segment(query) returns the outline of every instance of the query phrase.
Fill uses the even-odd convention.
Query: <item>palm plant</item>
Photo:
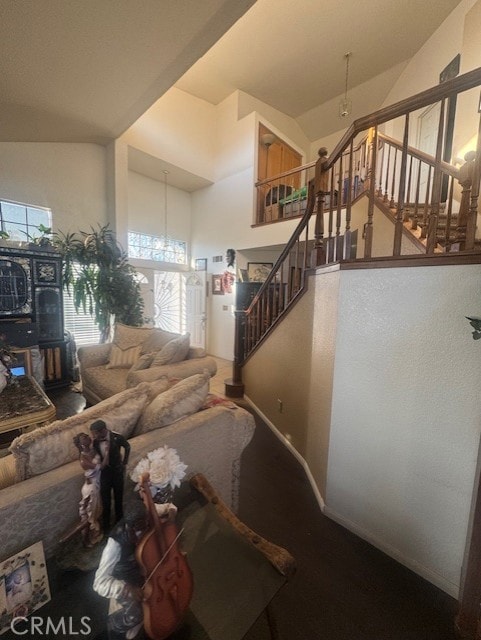
[[[139,284],[135,277],[135,270],[128,262],[127,255],[117,241],[114,231],[107,225],[99,226],[99,230],[83,231],[65,234],[61,232],[54,234],[53,244],[63,257],[63,286],[72,297],[76,311],[81,309],[94,317],[101,333],[101,343],[109,339],[113,320],[132,326],[141,326],[143,322],[143,310],[144,306]]]

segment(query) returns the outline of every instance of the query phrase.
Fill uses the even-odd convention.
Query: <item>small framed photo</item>
[[[9,629],[14,618],[24,618],[51,600],[47,571],[42,542],[38,542],[19,553],[0,563],[0,635]]]
[[[223,284],[222,285],[223,275],[221,274],[213,274],[212,277],[212,294],[215,295],[224,295]]]
[[[206,271],[207,269],[207,259],[205,258],[199,258],[195,259],[195,270],[198,271]]]
[[[248,262],[247,269],[248,281],[255,282],[264,282],[272,269],[274,263],[268,263]]]

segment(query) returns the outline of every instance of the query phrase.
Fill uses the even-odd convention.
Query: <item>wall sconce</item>
[[[344,56],[346,61],[345,82],[345,87],[344,98],[340,101],[339,106],[339,117],[343,118],[349,116],[352,110],[352,105],[351,100],[348,99],[347,94],[348,90],[349,70],[349,63],[352,52],[347,52]]]

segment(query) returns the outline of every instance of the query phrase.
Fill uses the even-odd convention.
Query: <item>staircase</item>
[[[294,199],[281,198],[278,203],[281,220],[289,205],[289,217],[299,217],[299,223],[269,275],[247,310],[236,310],[234,369],[232,383],[242,388],[242,367],[307,289],[308,273],[336,264],[341,268],[367,268],[378,265],[393,266],[468,264],[481,263],[481,243],[476,237],[481,171],[481,119],[479,123],[476,150],[465,154],[465,164],[458,168],[442,160],[448,100],[481,86],[481,67],[355,121],[346,132],[331,154],[321,148],[317,161],[256,183],[259,193],[274,189],[279,193],[288,186],[297,194]],[[463,637],[481,640],[479,610],[481,598],[481,536],[481,516],[477,514],[476,538],[464,580],[457,625]],[[411,124],[419,112],[440,102],[436,153],[431,156],[412,146]],[[379,235],[390,233],[389,241],[379,250]],[[399,132],[398,140],[385,134],[386,130]],[[407,236],[412,243],[403,242]]]
[[[442,160],[446,105],[448,98],[481,86],[481,67],[354,122],[329,157],[326,149],[320,149],[318,160],[288,172],[271,177],[256,184],[259,193],[265,193],[267,189],[295,195],[279,200],[280,217],[298,217],[300,222],[269,275],[247,310],[236,310],[235,358],[233,384],[242,386],[242,366],[280,321],[305,290],[309,270],[335,263],[364,265],[375,259],[402,261],[450,256],[450,260],[481,262],[481,244],[476,238],[479,187],[481,172],[481,139],[477,151],[466,154],[466,163],[459,169]],[[436,154],[432,157],[410,145],[410,121],[419,111],[437,102],[441,103]],[[381,210],[391,222],[390,255],[376,253],[375,212]],[[367,199],[367,213],[362,223],[352,216],[358,215],[356,205],[362,199]],[[390,125],[401,133],[400,140],[389,137],[384,131]],[[409,237],[415,250],[406,255],[404,237]]]

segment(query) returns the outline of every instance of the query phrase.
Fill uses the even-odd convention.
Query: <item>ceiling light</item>
[[[345,82],[345,87],[344,98],[340,101],[339,106],[339,117],[345,117],[349,116],[352,110],[352,104],[350,98],[349,100],[347,95],[348,91],[349,69],[349,63],[352,52],[347,52],[344,56],[346,61]]]

